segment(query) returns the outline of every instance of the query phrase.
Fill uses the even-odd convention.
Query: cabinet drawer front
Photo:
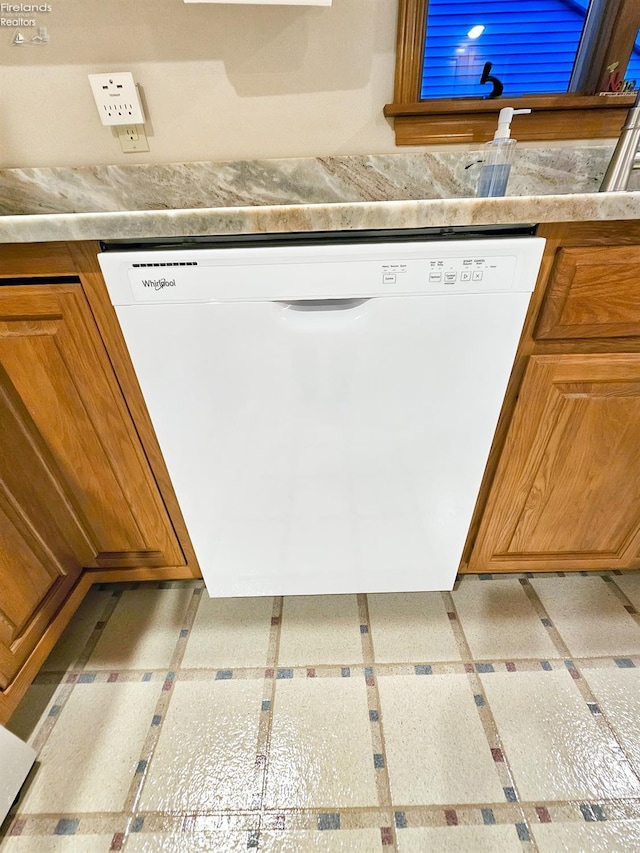
[[[2,246],[2,263],[0,267],[0,281],[4,284],[6,279],[25,277],[29,278],[44,276],[48,277],[64,275],[77,276],[77,272],[66,243],[29,243],[28,244],[6,245]]]
[[[561,249],[557,254],[535,335],[539,339],[584,339],[640,336],[640,247],[628,246],[610,247],[582,247]]]

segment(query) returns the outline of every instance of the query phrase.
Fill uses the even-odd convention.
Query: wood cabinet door
[[[82,539],[82,532],[74,528],[74,519],[67,514],[53,523],[50,512],[38,517],[43,505],[24,508],[18,505],[9,485],[3,481],[0,485],[0,687],[5,690],[39,640],[47,626],[65,599],[81,571],[81,564],[73,550],[76,538]],[[60,500],[56,485],[45,469],[40,474],[42,504],[49,497]],[[41,521],[45,522],[42,526],[53,537],[45,543],[43,532],[35,527]],[[28,476],[34,474],[37,466],[27,463],[25,472]],[[6,420],[4,415],[1,419],[3,446],[6,438],[4,430]]]
[[[473,572],[619,569],[640,567],[640,354],[532,355],[526,372],[503,451],[468,567]]]
[[[0,287],[0,687],[7,686],[72,588],[82,568],[180,566],[185,561],[79,283]]]
[[[0,384],[22,417],[24,429],[31,437],[33,445],[41,447],[55,469],[61,493],[87,544],[80,554],[83,567],[176,566],[184,564],[184,558],[80,284],[0,288]],[[23,457],[8,459],[6,450],[2,453],[0,476],[4,477],[12,464],[24,465]],[[34,487],[21,494],[27,506],[34,496]]]

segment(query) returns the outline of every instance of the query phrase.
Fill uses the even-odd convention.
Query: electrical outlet
[[[113,132],[117,133],[123,153],[129,153],[145,151],[150,151],[146,135],[145,130],[143,125],[125,125],[116,127]]]
[[[89,79],[102,124],[107,126],[120,125],[144,125],[145,119],[137,88],[133,76],[130,72],[119,72],[110,74],[89,74]]]

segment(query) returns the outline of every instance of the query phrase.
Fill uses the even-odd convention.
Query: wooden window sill
[[[616,138],[619,134],[629,109],[634,102],[634,95],[560,95],[556,96],[528,96],[515,98],[485,99],[449,99],[426,101],[415,103],[392,103],[385,106],[384,115],[394,119],[396,145],[411,145],[452,143],[483,143],[491,139],[497,126],[497,115],[502,107],[531,108],[533,113],[523,116],[515,116],[513,122],[513,137],[521,141],[532,141],[601,138]]]

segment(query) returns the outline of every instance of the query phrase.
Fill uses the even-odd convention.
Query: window
[[[627,80],[631,82],[634,89],[640,89],[640,30],[636,36],[636,37],[631,55],[625,76]]]
[[[514,135],[520,139],[544,139],[611,137],[617,136],[635,95],[623,91],[622,77],[640,82],[640,0],[545,0],[399,0],[396,71],[394,102],[385,106],[385,115],[394,118],[397,145],[433,142],[485,142],[495,129],[497,112],[506,105],[532,108],[532,114],[515,121]],[[483,71],[499,83],[480,83]],[[504,86],[504,90],[498,98],[486,97]]]
[[[578,3],[571,0],[481,0],[431,0],[428,9],[421,98],[468,97],[482,98],[493,89],[480,82],[485,62],[492,62],[492,71],[505,85],[504,96],[511,97],[532,94],[567,93],[586,17],[586,2]]]

